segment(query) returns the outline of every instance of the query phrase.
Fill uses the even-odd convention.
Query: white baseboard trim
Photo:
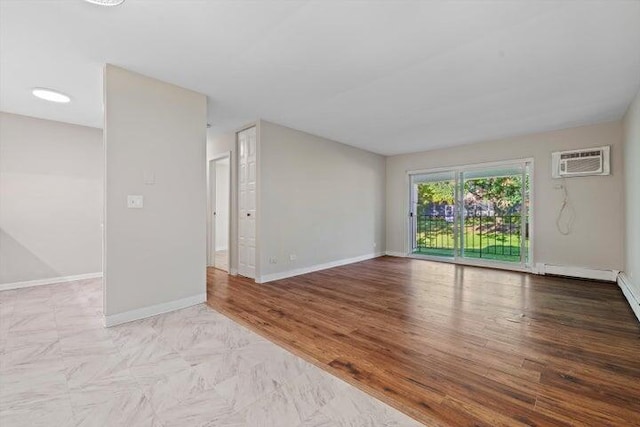
[[[627,275],[623,272],[618,275],[617,282],[638,320],[640,321],[640,295],[635,295],[633,289],[634,289],[631,285],[631,281]]]
[[[615,270],[604,270],[581,267],[537,263],[534,270],[537,274],[546,275],[546,274],[580,278],[605,281],[616,282],[619,271]]]
[[[90,273],[68,276],[62,276],[50,278],[27,281],[0,284],[0,291],[30,287],[47,285],[70,282],[89,279],[100,278],[104,275],[101,271],[94,273]]]
[[[305,267],[287,271],[260,276],[255,279],[255,283],[265,283],[273,281],[318,271],[345,265],[363,261],[379,257],[384,255],[384,253],[381,252],[377,253],[373,253],[351,258],[344,259],[321,264],[314,265],[309,267]]]
[[[185,308],[206,302],[207,296],[206,292],[203,293],[177,300],[141,308],[121,313],[110,315],[104,317],[104,323],[106,327],[110,327],[129,322]]]
[[[406,257],[408,256],[404,253],[395,251],[387,251],[386,250],[385,255],[389,256],[400,257]]]

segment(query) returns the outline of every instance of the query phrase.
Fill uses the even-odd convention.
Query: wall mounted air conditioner
[[[594,175],[610,175],[610,146],[603,146],[594,148],[556,152],[552,152],[552,177],[555,178],[585,176]]]

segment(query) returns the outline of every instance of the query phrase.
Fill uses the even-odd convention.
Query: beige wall
[[[370,255],[384,250],[385,244],[384,221],[385,191],[385,160],[382,156],[262,120],[259,131],[259,190],[258,219],[260,276],[267,276],[355,257]],[[270,263],[269,258],[278,259],[276,264]],[[296,255],[294,262],[289,259],[290,255]]]
[[[625,270],[636,299],[640,302],[640,225],[638,221],[640,217],[640,94],[638,92],[624,119],[624,140],[625,180],[626,216]]]
[[[101,224],[103,200],[102,191],[103,169],[102,131],[98,129],[4,113],[0,113],[0,285],[18,282],[102,272],[102,239]]]
[[[108,324],[111,316],[134,310],[150,314],[146,309],[152,306],[188,300],[202,302],[206,295],[206,99],[203,95],[113,66],[107,65],[104,72],[105,87],[106,210],[105,233],[105,310]],[[127,209],[127,195],[144,195],[144,209]],[[155,174],[155,185],[145,185],[144,175]]]
[[[525,158],[534,158],[534,206],[535,214],[534,237],[534,262],[589,268],[623,270],[624,212],[622,142],[622,127],[620,122],[609,123],[530,135],[445,149],[387,157],[387,251],[405,253],[407,210],[405,195],[407,191],[406,171]],[[554,189],[554,185],[562,181],[551,179],[551,151],[592,147],[611,144],[611,175],[573,178],[565,179],[569,194],[577,213],[572,233],[566,237],[557,231],[555,221],[562,199],[562,191]]]

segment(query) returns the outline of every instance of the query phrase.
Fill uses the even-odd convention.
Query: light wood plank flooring
[[[640,327],[616,284],[558,278],[400,258],[384,257],[261,285],[248,279],[229,276],[218,270],[208,269],[208,305],[317,365],[430,426],[441,425],[640,425]]]

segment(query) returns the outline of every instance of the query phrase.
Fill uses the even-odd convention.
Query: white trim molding
[[[265,283],[273,281],[318,271],[363,261],[379,257],[384,255],[384,253],[380,252],[378,253],[373,253],[351,258],[344,259],[316,265],[286,271],[282,272],[265,275],[256,278],[255,283]]]
[[[129,311],[106,316],[104,316],[104,323],[106,327],[109,327],[161,314],[186,308],[206,302],[207,296],[206,292],[203,293],[173,301],[168,302]]]
[[[401,252],[395,251],[387,251],[386,250],[385,255],[389,256],[398,257],[407,257],[407,255]]]
[[[633,290],[634,288],[631,284],[630,278],[622,271],[618,276],[617,281],[618,285],[621,289],[623,293],[630,305],[634,313],[640,322],[640,295],[635,295]]]
[[[27,281],[0,284],[0,291],[30,287],[47,285],[70,282],[89,279],[102,278],[104,273],[100,272],[97,272],[95,273],[90,273],[68,276],[62,276],[50,278]]]

